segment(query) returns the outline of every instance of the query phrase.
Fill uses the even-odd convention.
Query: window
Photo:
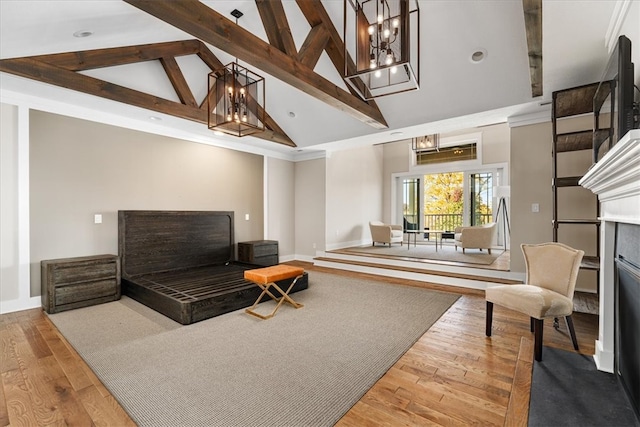
[[[402,213],[405,229],[426,229],[452,231],[458,226],[467,225],[482,225],[493,221],[495,200],[494,187],[500,176],[500,169],[492,170],[467,172],[463,171],[434,173],[416,176],[404,177],[398,181],[402,189]]]
[[[434,150],[416,151],[416,165],[426,165],[459,161],[473,160],[477,159],[477,152],[476,143],[474,143],[450,146],[442,147],[437,151]]]

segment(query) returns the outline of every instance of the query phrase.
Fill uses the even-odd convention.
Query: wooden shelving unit
[[[580,225],[593,225],[592,233],[595,240],[596,254],[585,254],[580,268],[590,270],[599,270],[600,234],[599,230],[600,222],[597,218],[599,214],[599,204],[597,196],[593,196],[595,207],[595,216],[591,218],[559,218],[559,206],[566,200],[561,194],[560,188],[580,187],[578,183],[582,176],[561,176],[558,165],[558,154],[563,153],[569,153],[587,150],[594,151],[594,142],[597,150],[601,142],[611,135],[611,129],[600,129],[594,131],[596,120],[595,115],[593,120],[594,126],[587,129],[573,130],[569,132],[559,132],[559,125],[564,119],[568,119],[589,114],[594,115],[594,108],[593,100],[600,82],[553,92],[552,113],[553,149],[552,147],[553,169],[552,189],[553,193],[553,241],[559,242],[559,228]]]

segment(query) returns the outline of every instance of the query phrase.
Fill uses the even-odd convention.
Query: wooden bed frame
[[[261,292],[260,288],[243,278],[245,270],[263,267],[234,261],[234,213],[230,211],[118,211],[118,250],[121,262],[122,293],[140,302],[182,324],[189,324],[253,305]],[[297,281],[291,293],[308,288],[308,277],[306,272],[304,277]],[[293,279],[288,279],[277,283],[282,287],[288,287]]]

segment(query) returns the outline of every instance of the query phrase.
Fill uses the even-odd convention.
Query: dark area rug
[[[542,362],[534,362],[528,426],[581,426],[640,426],[629,401],[620,383],[615,375],[598,371],[592,357],[547,347],[544,347]]]

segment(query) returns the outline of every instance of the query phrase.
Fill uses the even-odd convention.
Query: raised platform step
[[[507,271],[488,269],[470,266],[464,266],[448,265],[440,263],[414,262],[403,260],[384,259],[369,257],[326,252],[313,259],[314,265],[338,269],[420,281],[444,285],[485,290],[487,286],[499,284],[511,284],[522,283],[524,275]]]

